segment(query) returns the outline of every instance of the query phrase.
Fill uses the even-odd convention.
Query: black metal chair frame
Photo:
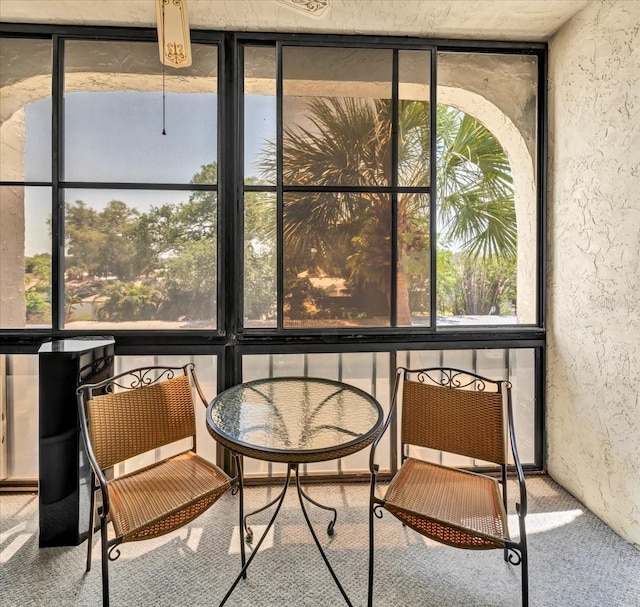
[[[527,495],[524,474],[519,458],[516,444],[511,390],[512,386],[510,382],[505,380],[496,381],[465,370],[448,367],[432,367],[412,370],[402,367],[397,367],[390,411],[380,433],[373,443],[370,454],[370,472],[371,476],[369,510],[369,546],[368,607],[373,607],[374,537],[374,518],[381,518],[386,503],[385,499],[376,496],[376,479],[380,466],[374,462],[376,449],[396,413],[399,388],[402,383],[414,375],[422,382],[428,379],[433,385],[454,388],[467,388],[471,386],[478,390],[484,390],[486,386],[495,386],[495,391],[501,394],[506,393],[506,403],[508,442],[512,453],[514,464],[508,468],[515,471],[519,492],[519,500],[515,505],[519,527],[519,541],[505,540],[504,560],[515,566],[521,565],[522,607],[528,607],[528,557],[525,518],[527,513]],[[500,483],[502,491],[502,499],[506,511],[507,508],[507,464],[500,464]],[[401,442],[401,465],[408,457],[408,444]]]

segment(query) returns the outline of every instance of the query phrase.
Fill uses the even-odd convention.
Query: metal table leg
[[[288,467],[295,469],[296,482],[296,486],[301,507],[305,520],[320,553],[330,573],[347,604],[349,607],[353,607],[353,606],[338,579],[323,550],[311,523],[307,512],[304,505],[303,496],[314,504],[320,505],[304,495],[300,485],[300,481],[298,471],[298,465],[296,464]],[[325,508],[327,507],[321,506],[319,506]]]
[[[241,518],[248,534],[251,530],[246,525],[246,518],[252,515],[262,511],[275,504],[276,508],[265,530],[239,574],[220,603],[220,607],[224,605],[241,579],[246,578],[246,572],[270,530],[280,510],[285,498],[286,492],[290,483],[291,472],[295,473],[296,488],[301,508],[307,525],[318,549],[336,585],[349,607],[353,606],[335,573],[320,543],[314,530],[304,504],[304,499],[321,508],[333,511],[334,517],[330,524],[329,536],[332,534],[337,514],[335,509],[318,503],[307,495],[301,488],[298,464],[289,464],[283,488],[278,497],[259,509]]]
[[[288,485],[288,479],[290,471],[289,469],[287,472],[287,479],[280,494],[275,498],[265,505],[251,512],[244,516],[243,526],[244,528],[246,540],[247,543],[252,543],[253,537],[253,533],[252,528],[248,526],[247,521],[248,517],[252,516],[263,511],[267,509],[279,501],[282,500],[283,496],[286,492]]]
[[[240,572],[232,585],[220,603],[220,607],[224,605],[235,588],[241,579],[246,577],[246,571],[254,558],[272,526],[280,510],[289,484],[290,478],[291,465],[290,464],[287,474],[283,490],[280,495],[278,504],[263,534],[260,538],[252,553]],[[242,541],[242,531],[240,528],[240,536]]]
[[[309,496],[302,488],[298,482],[297,484],[300,495],[308,501],[318,507],[325,510],[333,512],[333,518],[328,525],[327,532],[328,536],[332,536],[334,532],[334,528],[337,518],[337,511],[335,508],[324,505],[316,501]],[[298,477],[296,468],[296,481]]]
[[[244,516],[243,525],[246,541],[247,543],[251,544],[253,539],[253,532],[247,521],[248,518],[266,510],[278,502],[281,498],[283,492],[287,489],[283,488],[282,492],[279,494],[267,504],[249,513]],[[327,534],[333,537],[335,524],[337,520],[337,511],[335,508],[324,505],[318,502],[309,496],[301,486],[300,488],[300,492],[305,499],[319,508],[329,511],[333,513],[333,518],[329,523],[327,529]]]

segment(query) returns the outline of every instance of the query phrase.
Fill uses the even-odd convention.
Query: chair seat
[[[505,540],[509,540],[507,520],[498,481],[489,477],[433,464],[412,458],[407,458],[401,468],[393,479],[386,493],[384,507],[405,524],[423,535],[445,544],[469,549],[505,548]]]
[[[199,516],[230,488],[230,479],[224,472],[192,452],[186,452],[157,464],[131,473],[109,482],[110,516],[117,537],[122,537],[122,541],[134,541],[152,538],[166,533],[178,528]]]

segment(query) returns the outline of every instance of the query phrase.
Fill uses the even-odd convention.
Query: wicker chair
[[[109,606],[108,562],[121,554],[115,547],[124,542],[145,540],[166,534],[192,521],[211,506],[232,486],[239,491],[242,501],[242,479],[240,463],[236,458],[236,477],[232,479],[220,469],[195,453],[195,427],[194,404],[191,386],[192,381],[202,402],[207,404],[196,377],[193,364],[182,367],[147,367],[125,372],[98,383],[82,385],[77,389],[80,424],[92,473],[92,486],[86,571],[91,569],[92,538],[95,527],[96,493],[101,494],[98,510],[101,534],[103,606]],[[113,466],[149,451],[188,439],[187,450],[114,479]],[[241,548],[242,566],[245,562],[244,543]],[[113,528],[112,538],[108,539],[109,522]]]
[[[371,481],[369,524],[370,544],[368,593],[368,607],[373,605],[374,517],[381,518],[383,509],[390,512],[405,525],[423,535],[443,544],[466,549],[503,549],[505,562],[522,566],[522,606],[528,607],[528,571],[525,520],[527,505],[525,481],[515,442],[510,384],[506,381],[494,381],[462,370],[441,367],[415,370],[398,368],[390,413],[380,434],[373,444],[370,457]],[[374,459],[376,446],[394,417],[400,392],[402,405],[401,420],[401,439],[402,465],[391,481],[383,499],[376,496],[376,478],[379,468]],[[410,445],[469,457],[481,462],[500,465],[500,479],[409,456]],[[515,506],[519,523],[519,541],[510,538],[507,522],[507,466],[509,462],[507,444],[510,445],[519,488],[519,499]]]

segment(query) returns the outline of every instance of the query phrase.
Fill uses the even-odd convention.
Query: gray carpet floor
[[[640,607],[640,551],[612,532],[607,526],[546,476],[528,478],[529,500],[530,607]],[[122,545],[122,556],[110,566],[112,607],[217,606],[239,571],[237,520],[237,497],[227,494],[210,510],[181,531],[160,539]],[[517,607],[520,603],[520,568],[504,563],[501,551],[465,551],[437,544],[404,527],[387,512],[376,524],[375,606],[416,607]],[[37,495],[0,495],[0,605],[36,607],[92,606],[101,605],[99,546],[94,544],[92,572],[84,573],[85,544],[75,547],[38,549]],[[294,490],[290,490],[273,531],[249,569],[248,580],[241,581],[227,603],[228,607],[251,606],[339,606],[345,604],[323,563],[304,522]],[[367,513],[368,485],[308,485],[309,496],[339,509],[335,536],[326,535],[327,513],[309,505],[313,522],[329,558],[354,606],[366,606],[368,528]],[[278,492],[275,488],[254,487],[246,490],[247,509],[257,508]],[[251,522],[256,531],[269,520],[269,513],[261,513]],[[516,536],[517,524],[512,515],[513,531]]]

